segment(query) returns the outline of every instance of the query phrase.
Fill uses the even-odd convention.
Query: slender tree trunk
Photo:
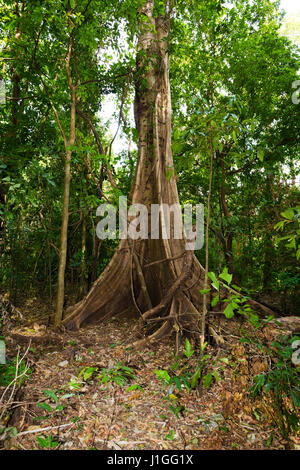
[[[205,239],[206,244],[205,259],[205,266],[204,287],[204,291],[206,290],[208,289],[208,283],[209,261],[209,229],[210,221],[211,199],[212,191],[213,169],[214,150],[213,145],[213,131],[210,127],[210,135],[209,139],[210,151],[210,171],[209,186],[207,206],[206,236]],[[204,292],[203,297],[203,309],[201,325],[201,332],[200,341],[202,349],[201,350],[203,354],[203,348],[205,341],[205,335],[206,319],[208,311],[208,295]]]
[[[221,176],[221,192],[220,197],[221,205],[221,209],[223,213],[227,220],[227,223],[225,229],[224,238],[225,242],[224,247],[224,254],[227,266],[230,272],[235,277],[234,265],[233,248],[233,233],[231,229],[228,225],[228,220],[231,215],[227,204],[226,195],[226,179],[224,163],[224,157],[221,152],[220,156]]]
[[[82,296],[86,294],[87,286],[87,279],[86,258],[86,232],[87,222],[86,215],[84,212],[82,215],[82,223],[81,244],[81,261],[80,282],[80,289],[79,287],[80,298],[82,298]]]
[[[263,278],[263,289],[265,293],[270,293],[272,289],[271,283],[272,279],[272,269],[274,261],[274,252],[272,240],[272,231],[270,231],[269,227],[266,227],[266,232],[264,238],[264,255]],[[279,219],[280,215],[276,207],[278,207],[278,202],[275,197],[272,182],[272,177],[269,173],[266,178],[266,193],[265,195],[266,201],[269,201],[265,208],[266,213],[269,221]],[[271,226],[275,226],[275,221],[273,223],[273,224],[269,222]]]
[[[71,164],[72,148],[75,142],[76,132],[76,91],[72,80],[70,68],[70,62],[72,51],[72,36],[71,38],[69,48],[66,60],[66,70],[71,96],[70,125],[70,134],[67,140],[62,130],[65,146],[65,156],[64,179],[64,190],[63,203],[62,220],[60,246],[59,264],[58,273],[58,286],[56,312],[54,322],[55,326],[57,326],[61,323],[63,312],[64,299],[65,281],[65,273],[67,253],[67,237],[68,231],[69,209],[70,190],[71,172]],[[58,120],[57,113],[56,116]]]

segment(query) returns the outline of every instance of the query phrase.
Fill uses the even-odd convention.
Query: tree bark
[[[59,261],[58,278],[58,287],[56,309],[54,322],[55,326],[60,325],[62,319],[63,313],[65,282],[65,273],[67,253],[67,237],[68,231],[69,209],[70,190],[71,172],[71,164],[72,148],[75,142],[76,132],[76,91],[72,80],[70,68],[70,62],[72,51],[72,37],[71,35],[68,53],[66,59],[66,72],[71,95],[70,124],[70,131],[69,138],[67,139],[62,129],[56,110],[54,109],[58,124],[61,130],[64,139],[65,151],[64,183],[63,209],[62,218]]]
[[[221,209],[227,221],[225,230],[224,231],[224,241],[225,239],[224,248],[224,255],[226,263],[230,273],[233,274],[234,279],[236,282],[235,275],[234,265],[233,248],[233,233],[228,225],[228,221],[231,215],[227,204],[226,197],[226,176],[224,164],[224,156],[221,152],[220,156],[221,176],[221,188],[220,195]]]

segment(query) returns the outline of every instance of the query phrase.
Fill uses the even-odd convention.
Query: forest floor
[[[197,367],[196,353],[189,360],[181,353],[181,359],[176,358],[174,352],[174,339],[169,338],[156,345],[137,352],[127,346],[135,324],[134,320],[121,320],[113,319],[99,325],[91,325],[74,332],[51,333],[52,340],[45,344],[32,342],[25,358],[30,369],[29,375],[20,388],[15,390],[12,396],[8,389],[6,395],[9,402],[1,418],[9,432],[0,435],[0,448],[11,449],[38,449],[43,448],[68,449],[156,449],[194,449],[300,449],[300,439],[293,435],[289,446],[272,423],[272,411],[266,399],[259,398],[253,399],[249,393],[254,376],[265,369],[264,359],[247,344],[242,344],[240,340],[241,324],[235,320],[225,321],[218,320],[217,329],[225,340],[220,346],[209,345],[207,349],[208,360],[205,371],[212,371],[211,384],[200,391],[164,387],[154,370],[167,370],[172,375],[171,365],[179,360],[181,370],[185,365],[190,370]],[[129,382],[120,385],[112,380],[111,371],[123,366],[130,368]],[[4,332],[7,342],[7,355],[10,359],[17,354],[18,342],[9,332]],[[268,325],[262,334],[267,341],[274,337],[274,326]],[[107,378],[107,383],[98,383],[97,374]],[[27,328],[37,332],[41,326],[36,323]],[[0,386],[0,399],[5,388]],[[79,373],[84,369],[87,377]],[[20,350],[26,351],[26,344]],[[169,405],[178,412],[173,412]]]

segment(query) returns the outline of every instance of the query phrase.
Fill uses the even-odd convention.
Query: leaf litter
[[[219,371],[221,378],[202,390],[200,396],[197,390],[165,391],[154,370],[166,368],[166,364],[175,364],[173,339],[166,339],[151,349],[133,352],[123,340],[134,327],[134,320],[114,320],[97,325],[91,325],[77,332],[65,332],[58,335],[56,344],[38,344],[29,353],[29,360],[32,373],[21,389],[21,398],[15,400],[6,418],[10,428],[17,430],[13,433],[6,433],[0,443],[6,449],[38,449],[42,447],[50,449],[102,449],[131,450],[135,449],[172,450],[227,449],[286,449],[286,443],[272,426],[260,402],[250,400],[249,393],[250,359],[244,346],[239,342],[237,325],[231,321],[230,343],[221,350],[222,367]],[[220,350],[209,346],[211,355],[215,360],[220,354]],[[177,415],[169,408],[172,401],[180,407]],[[12,351],[16,344],[12,339],[7,345]],[[293,438],[295,448],[299,447],[299,439]],[[97,378],[102,373],[101,378],[109,377],[106,382]],[[259,368],[259,361],[254,362],[254,367]],[[189,360],[196,363],[196,357]],[[127,378],[122,381],[119,376]],[[234,358],[234,371],[232,364]]]

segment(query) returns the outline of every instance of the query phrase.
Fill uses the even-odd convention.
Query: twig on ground
[[[37,433],[47,431],[55,429],[61,429],[70,426],[74,425],[76,423],[69,423],[65,424],[56,426],[50,426],[33,430],[25,431],[19,433],[14,436],[14,438],[24,435],[35,433]]]

